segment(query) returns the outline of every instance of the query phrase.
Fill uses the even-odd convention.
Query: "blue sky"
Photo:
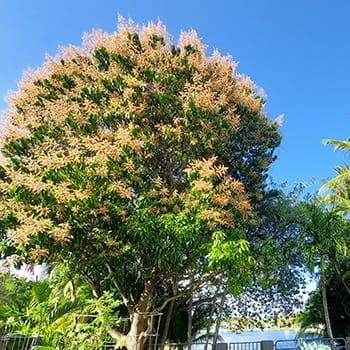
[[[318,182],[310,189],[315,190],[324,180],[335,175],[334,167],[347,160],[342,153],[334,153],[333,148],[322,144],[322,139],[329,138],[344,140],[349,137],[350,115],[350,2],[346,0],[241,0],[175,0],[171,1],[151,0],[62,0],[58,1],[38,0],[1,0],[0,7],[0,110],[7,108],[4,98],[9,90],[15,90],[23,71],[30,67],[35,68],[42,64],[46,53],[55,54],[57,47],[71,44],[80,45],[82,33],[97,28],[110,32],[116,30],[117,16],[130,17],[140,24],[161,19],[175,40],[181,30],[195,29],[208,47],[208,54],[215,48],[223,54],[231,54],[238,64],[238,71],[251,77],[254,82],[265,90],[268,98],[265,110],[272,119],[284,113],[284,122],[280,130],[284,140],[277,151],[278,160],[273,164],[270,173],[276,183],[287,182],[291,184],[297,181],[308,182],[314,177]]]

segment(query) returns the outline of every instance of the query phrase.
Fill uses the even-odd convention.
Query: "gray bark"
[[[320,286],[322,295],[322,299],[324,311],[325,322],[328,336],[331,340],[331,345],[332,349],[334,348],[333,341],[333,334],[331,326],[330,318],[329,314],[326,289],[326,285],[325,266],[324,257],[322,254],[320,257]]]
[[[221,298],[220,304],[216,321],[214,336],[213,341],[213,348],[216,348],[220,327],[223,311],[227,293],[228,291],[229,285],[227,281],[226,281],[224,285],[224,289],[222,293]]]

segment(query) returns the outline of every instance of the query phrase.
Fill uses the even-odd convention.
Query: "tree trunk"
[[[142,350],[143,346],[144,345],[147,338],[147,331],[144,330],[145,324],[145,319],[143,315],[139,313],[135,312],[131,317],[131,325],[130,330],[127,335],[126,337],[125,344],[126,349],[131,350]]]
[[[188,318],[187,337],[187,346],[188,350],[191,350],[192,336],[192,318],[193,302],[193,298],[192,291],[191,289],[189,300],[188,314]]]
[[[161,341],[161,346],[160,350],[164,350],[165,343],[167,339],[168,335],[169,327],[170,327],[170,323],[173,312],[175,301],[176,300],[171,300],[168,311],[167,316],[165,322],[163,333]],[[178,287],[177,282],[173,282],[172,286],[172,290],[173,296],[177,295],[178,291]]]
[[[224,306],[229,286],[228,282],[226,280],[224,287],[221,298],[220,304],[216,321],[216,323],[213,341],[213,347],[215,350],[217,342],[219,333],[220,327],[223,311]]]
[[[326,285],[325,266],[324,257],[322,254],[320,257],[320,284],[322,296],[322,300],[323,304],[325,321],[328,336],[331,340],[331,344],[333,350],[333,335],[329,314],[327,298],[326,289]]]
[[[150,280],[145,283],[145,287],[137,306],[130,316],[131,322],[130,330],[126,336],[125,341],[125,346],[127,350],[142,350],[143,347],[147,339],[151,333],[153,328],[153,316],[149,312],[152,307],[151,302],[150,303],[152,294],[153,296],[154,286]]]
[[[219,282],[216,288],[215,293],[213,297],[210,312],[208,318],[207,326],[206,331],[205,343],[204,350],[207,350],[208,348],[210,337],[210,333],[211,325],[216,306],[216,303],[220,289],[220,284]]]
[[[164,326],[163,334],[162,334],[160,350],[164,350],[165,344],[167,340],[170,324],[171,318],[173,313],[174,305],[174,301],[173,299],[170,303]]]

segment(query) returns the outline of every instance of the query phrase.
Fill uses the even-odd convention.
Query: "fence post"
[[[228,350],[228,344],[226,343],[217,343],[215,347],[215,350]]]
[[[350,337],[346,337],[345,340],[346,349],[349,350],[350,350]]]
[[[261,341],[261,350],[273,350],[274,348],[274,342],[269,340],[270,341]]]

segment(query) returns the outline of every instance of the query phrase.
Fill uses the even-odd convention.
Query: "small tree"
[[[345,261],[341,266],[334,271],[334,266],[329,266],[326,271],[327,281],[327,298],[329,309],[330,320],[335,337],[341,337],[345,338],[350,332],[350,305],[349,292],[345,283],[344,285],[343,277],[339,275],[339,271],[346,271],[348,268],[348,262]],[[301,328],[305,330],[310,327],[314,327],[320,324],[324,323],[324,315],[322,303],[322,297],[320,289],[318,287],[311,295],[301,316]]]
[[[99,32],[85,36],[82,48],[68,47],[55,58],[49,57],[41,69],[26,74],[20,83],[18,92],[9,97],[9,125],[3,143],[2,151],[6,158],[1,185],[3,224],[7,229],[7,242],[15,247],[24,260],[38,261],[47,260],[61,261],[77,271],[89,284],[95,296],[99,298],[104,290],[113,290],[115,297],[123,302],[122,312],[131,317],[130,329],[125,336],[115,329],[113,333],[118,339],[124,336],[127,349],[140,349],[152,331],[144,315],[164,308],[169,301],[187,293],[186,285],[176,295],[162,295],[163,286],[174,285],[195,275],[191,289],[201,286],[201,280],[221,271],[222,267],[229,264],[232,277],[247,274],[251,262],[244,229],[251,212],[250,199],[240,178],[231,167],[236,163],[230,162],[229,147],[240,149],[243,139],[235,146],[234,137],[246,115],[255,116],[254,131],[259,125],[266,130],[265,137],[276,141],[264,143],[263,150],[250,158],[260,157],[259,172],[265,172],[271,160],[271,150],[279,140],[276,123],[269,124],[262,112],[263,101],[249,80],[234,73],[234,63],[215,52],[209,58],[205,56],[204,47],[194,32],[181,34],[178,46],[173,45],[163,25],[153,24],[140,28],[129,22],[121,21],[118,32],[111,35]],[[243,149],[247,155],[250,148],[260,149],[259,139]],[[270,161],[263,162],[265,155]]]

